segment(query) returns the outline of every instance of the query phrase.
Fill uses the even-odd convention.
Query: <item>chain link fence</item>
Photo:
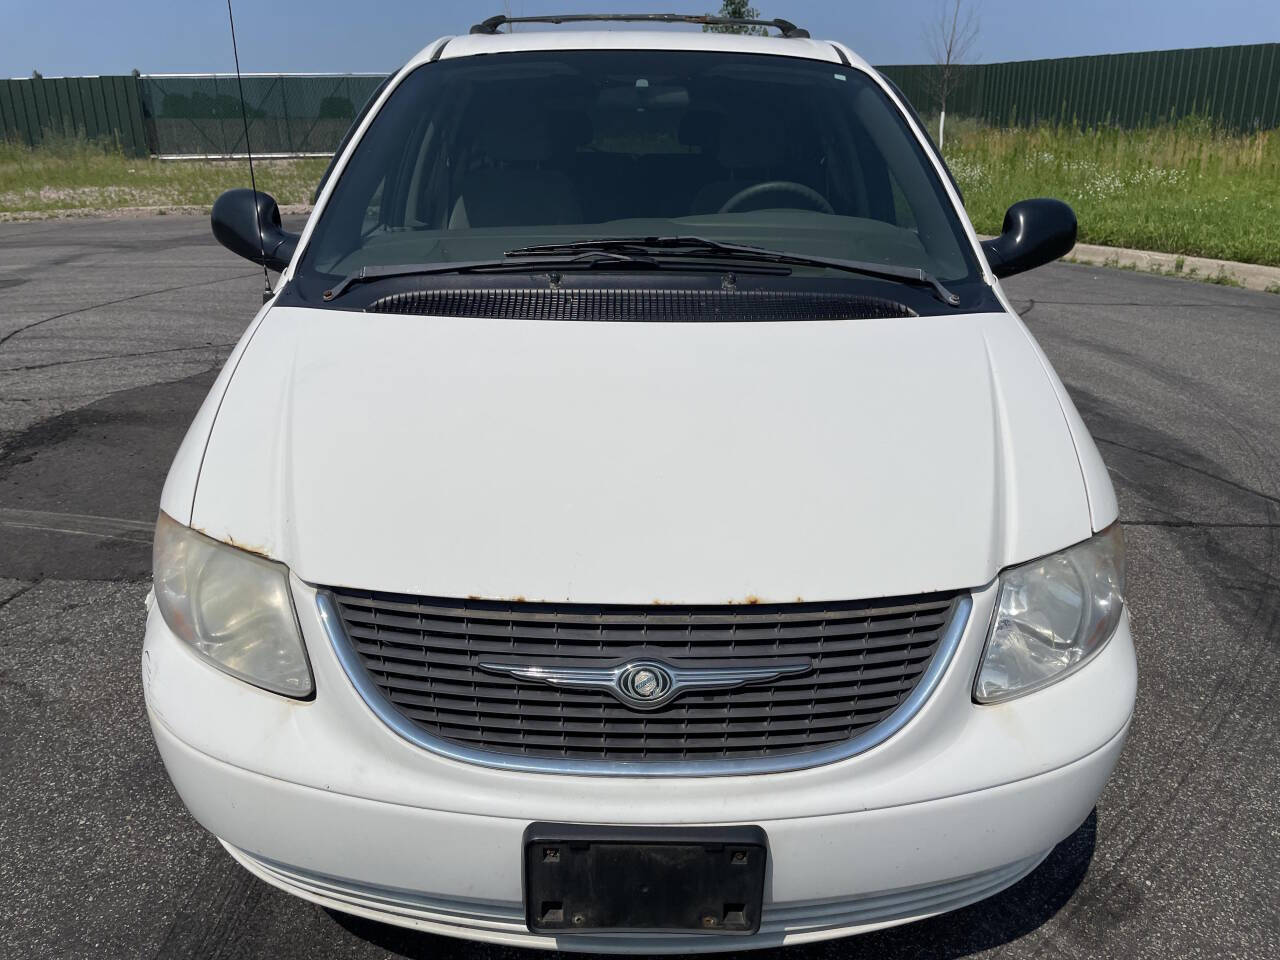
[[[1160,124],[1191,116],[1202,117],[1224,129],[1244,131],[1280,128],[1280,44],[1272,43],[963,66],[947,105],[949,115],[971,117],[995,126],[1034,126],[1040,123],[1132,127]],[[234,73],[0,80],[0,137],[36,145],[51,137],[72,136],[115,143],[130,154],[166,157],[241,157],[247,152],[239,89]],[[255,156],[330,155],[360,108],[383,79],[382,75],[324,74],[253,74],[242,77],[250,141]],[[934,113],[939,105],[935,86],[936,68],[925,64],[879,68],[897,83],[921,113]]]
[[[242,82],[248,126],[248,145],[257,156],[327,156],[333,152],[357,112],[383,79],[383,75],[253,75],[243,75]],[[147,75],[140,78],[141,102],[151,153],[160,157],[239,157],[246,154],[245,122],[241,112],[240,87],[234,74],[207,75]]]
[[[1280,42],[1228,47],[1202,48],[962,66],[947,103],[948,116],[976,118],[992,126],[1025,127],[1044,123],[1093,127],[1107,125],[1131,128],[1174,122],[1189,116],[1203,117],[1223,129],[1244,132],[1280,127]],[[921,113],[935,113],[940,105],[936,83],[938,68],[926,65],[880,66]]]

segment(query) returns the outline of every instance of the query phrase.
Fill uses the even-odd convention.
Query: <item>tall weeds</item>
[[[1275,130],[1243,134],[1225,131],[1198,117],[1137,131],[1110,127],[1084,130],[1066,126],[1025,129],[1001,129],[948,119],[946,157],[963,190],[971,217],[980,232],[997,233],[1007,205],[1029,196],[1057,196],[1076,207],[1082,241],[1280,265],[1280,231],[1274,227],[1280,210],[1280,138]]]
[[[226,188],[249,185],[247,164],[242,161],[160,161],[126,155],[118,146],[95,143],[78,138],[50,138],[35,148],[19,143],[0,140],[0,213],[43,213],[62,210],[101,211],[129,207],[207,206]],[[312,158],[303,160],[267,161],[255,164],[260,187],[276,196],[280,203],[307,203],[327,161]]]

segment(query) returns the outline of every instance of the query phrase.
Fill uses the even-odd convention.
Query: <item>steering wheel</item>
[[[720,208],[719,213],[731,213],[749,201],[761,196],[773,193],[786,194],[803,199],[816,210],[829,214],[834,214],[834,209],[825,197],[812,188],[798,182],[779,180],[758,183],[741,190],[728,199]]]

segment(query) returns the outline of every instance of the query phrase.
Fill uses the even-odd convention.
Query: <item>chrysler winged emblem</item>
[[[653,660],[633,660],[619,665],[602,667],[545,666],[514,663],[482,662],[478,664],[480,670],[559,687],[607,691],[624,704],[635,709],[655,709],[668,703],[682,693],[694,690],[718,690],[771,681],[784,676],[792,676],[810,672],[813,663],[807,658],[797,658],[789,661],[759,666],[712,666],[704,667],[678,666]]]

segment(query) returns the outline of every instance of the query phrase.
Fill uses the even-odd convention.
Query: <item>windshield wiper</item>
[[[528,257],[577,251],[624,252],[639,254],[651,254],[655,252],[667,255],[698,257],[706,254],[737,259],[749,259],[782,264],[823,267],[855,273],[880,279],[886,279],[930,287],[943,302],[953,307],[960,305],[960,297],[948,289],[933,275],[922,269],[809,255],[714,240],[696,236],[679,235],[673,236],[625,237],[534,245],[507,251],[507,257]]]
[[[489,271],[505,271],[518,272],[536,270],[590,269],[596,267],[616,267],[650,269],[660,269],[663,265],[654,258],[643,253],[631,254],[620,251],[584,249],[580,250],[566,250],[560,256],[551,251],[542,256],[468,261],[445,261],[415,264],[367,266],[343,278],[322,293],[322,299],[327,302],[338,297],[352,286],[397,277],[437,275]]]

